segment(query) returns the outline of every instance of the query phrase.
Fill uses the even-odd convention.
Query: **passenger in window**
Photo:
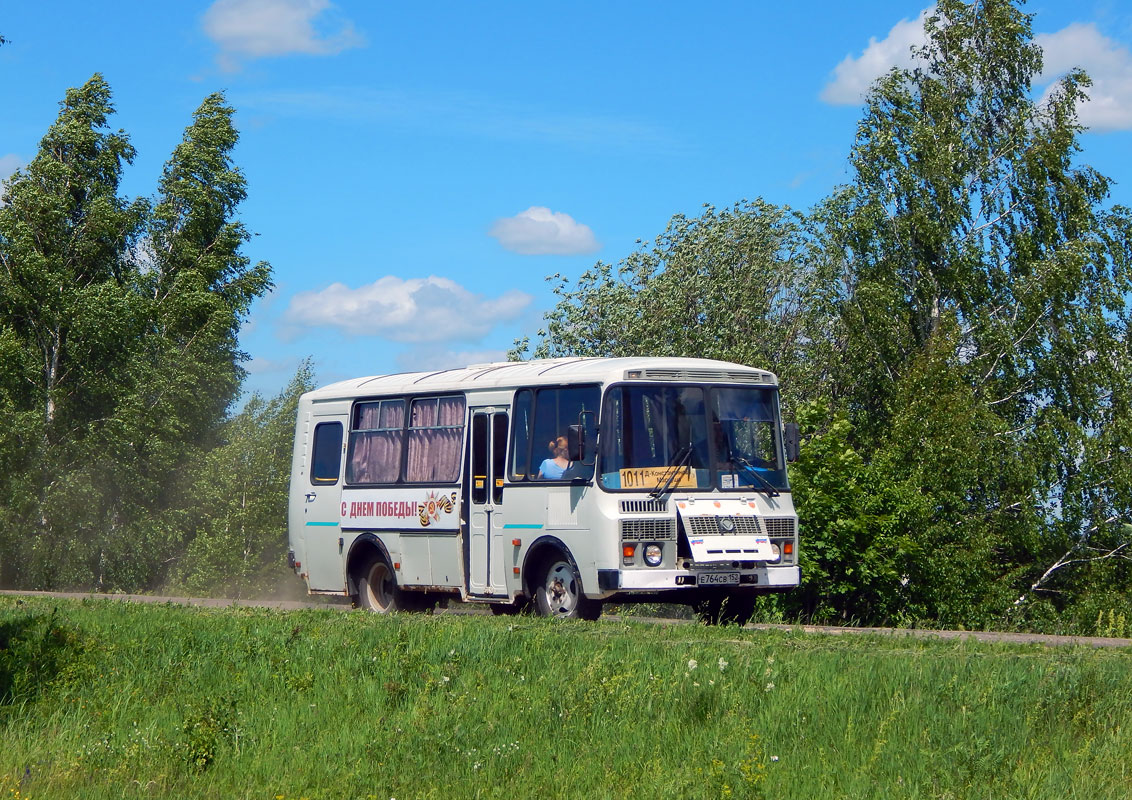
[[[553,457],[545,459],[541,464],[539,469],[538,478],[546,480],[561,480],[572,463],[569,458],[569,451],[567,437],[559,436],[548,444]]]

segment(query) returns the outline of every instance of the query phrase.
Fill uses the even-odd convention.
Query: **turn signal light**
[[[788,555],[793,554],[793,542],[785,542],[783,548],[783,552]]]

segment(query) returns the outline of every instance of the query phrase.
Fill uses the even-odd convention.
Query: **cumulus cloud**
[[[497,239],[505,249],[524,255],[575,255],[596,252],[600,247],[591,229],[587,225],[576,222],[570,215],[539,206],[533,206],[512,217],[497,219],[488,234]]]
[[[1077,22],[1056,32],[1035,34],[1034,41],[1043,51],[1043,72],[1034,81],[1036,88],[1046,87],[1042,98],[1044,102],[1056,88],[1056,79],[1075,67],[1083,68],[1094,82],[1088,91],[1089,99],[1078,107],[1079,120],[1085,125],[1097,131],[1132,130],[1132,53],[1127,46],[1102,34],[1095,24]],[[859,56],[848,55],[834,70],[833,77],[821,91],[821,100],[831,104],[855,104],[860,103],[873,82],[894,67],[913,66],[912,48],[925,44],[924,22],[935,6],[923,10],[915,20],[900,20],[883,40],[872,38]]]
[[[24,166],[23,160],[14,154],[0,156],[0,206],[6,205],[6,187],[8,179],[19,169]]]
[[[1132,129],[1132,54],[1127,47],[1103,35],[1094,24],[1074,23],[1055,33],[1035,35],[1035,41],[1043,50],[1043,72],[1038,81],[1039,85],[1051,82],[1044,95],[1043,101],[1056,89],[1055,79],[1076,67],[1083,68],[1092,78],[1093,84],[1087,91],[1090,98],[1077,109],[1081,123],[1099,131],[1125,130]]]
[[[299,360],[295,358],[275,359],[263,357],[253,357],[241,364],[248,374],[255,375],[285,373],[294,373],[298,368]]]
[[[352,23],[334,15],[335,7],[327,0],[216,0],[203,17],[204,32],[222,48],[218,60],[223,68],[236,69],[241,58],[257,58],[290,54],[331,55],[362,44],[365,39],[355,31]]]
[[[399,368],[405,371],[419,371],[457,368],[472,365],[507,361],[507,352],[503,350],[454,350],[426,346],[424,347],[414,347],[397,355],[396,362]]]
[[[14,154],[0,155],[0,181],[4,181],[24,165],[23,160],[18,156]]]
[[[907,67],[913,64],[912,48],[925,44],[924,24],[928,15],[934,10],[934,6],[925,9],[913,20],[901,19],[881,41],[871,36],[868,45],[859,56],[848,55],[834,68],[832,80],[823,88],[820,97],[824,102],[834,105],[854,105],[860,103],[873,82],[894,67]]]
[[[377,336],[400,342],[475,341],[488,334],[496,324],[517,319],[532,301],[532,296],[513,289],[494,299],[473,293],[452,280],[434,276],[406,279],[387,275],[370,284],[355,289],[338,282],[319,290],[295,294],[283,316],[283,323],[290,326],[331,328],[353,336]]]

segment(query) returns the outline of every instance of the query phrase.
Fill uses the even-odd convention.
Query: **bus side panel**
[[[428,537],[431,562],[432,582],[436,586],[461,587],[464,585],[459,532],[433,534]]]
[[[429,536],[425,533],[406,533],[401,534],[401,568],[397,575],[397,582],[404,585],[429,585],[433,584],[429,547]]]
[[[296,421],[288,499],[288,531],[289,547],[296,563],[296,572],[301,576],[305,576],[307,560],[304,520],[305,486],[310,484],[307,478],[311,429],[310,403],[305,397],[300,399]]]
[[[306,576],[309,589],[314,592],[344,593],[347,589],[345,571],[345,550],[342,538],[340,509],[347,443],[349,401],[335,401],[311,406],[307,412],[301,404],[296,439],[296,455],[293,467],[289,505],[289,524],[292,542],[299,542],[295,558],[303,563],[299,573]],[[313,439],[316,428],[324,424],[337,424],[343,427],[342,445],[337,482],[315,485],[310,478]],[[299,559],[300,549],[305,558]]]

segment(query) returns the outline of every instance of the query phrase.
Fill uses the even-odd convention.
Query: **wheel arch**
[[[582,573],[568,546],[558,537],[551,535],[543,535],[534,541],[528,549],[524,561],[522,569],[522,586],[524,595],[529,598],[533,598],[535,587],[531,582],[533,576],[536,581],[541,580],[541,570],[549,565],[550,560],[559,554],[568,561],[578,574],[578,579],[582,581]],[[586,588],[583,581],[583,595]]]
[[[352,542],[346,560],[346,568],[347,590],[351,596],[356,597],[359,591],[358,586],[359,575],[361,568],[376,556],[385,559],[393,570],[393,561],[386,546],[376,534],[368,532],[360,535]]]

